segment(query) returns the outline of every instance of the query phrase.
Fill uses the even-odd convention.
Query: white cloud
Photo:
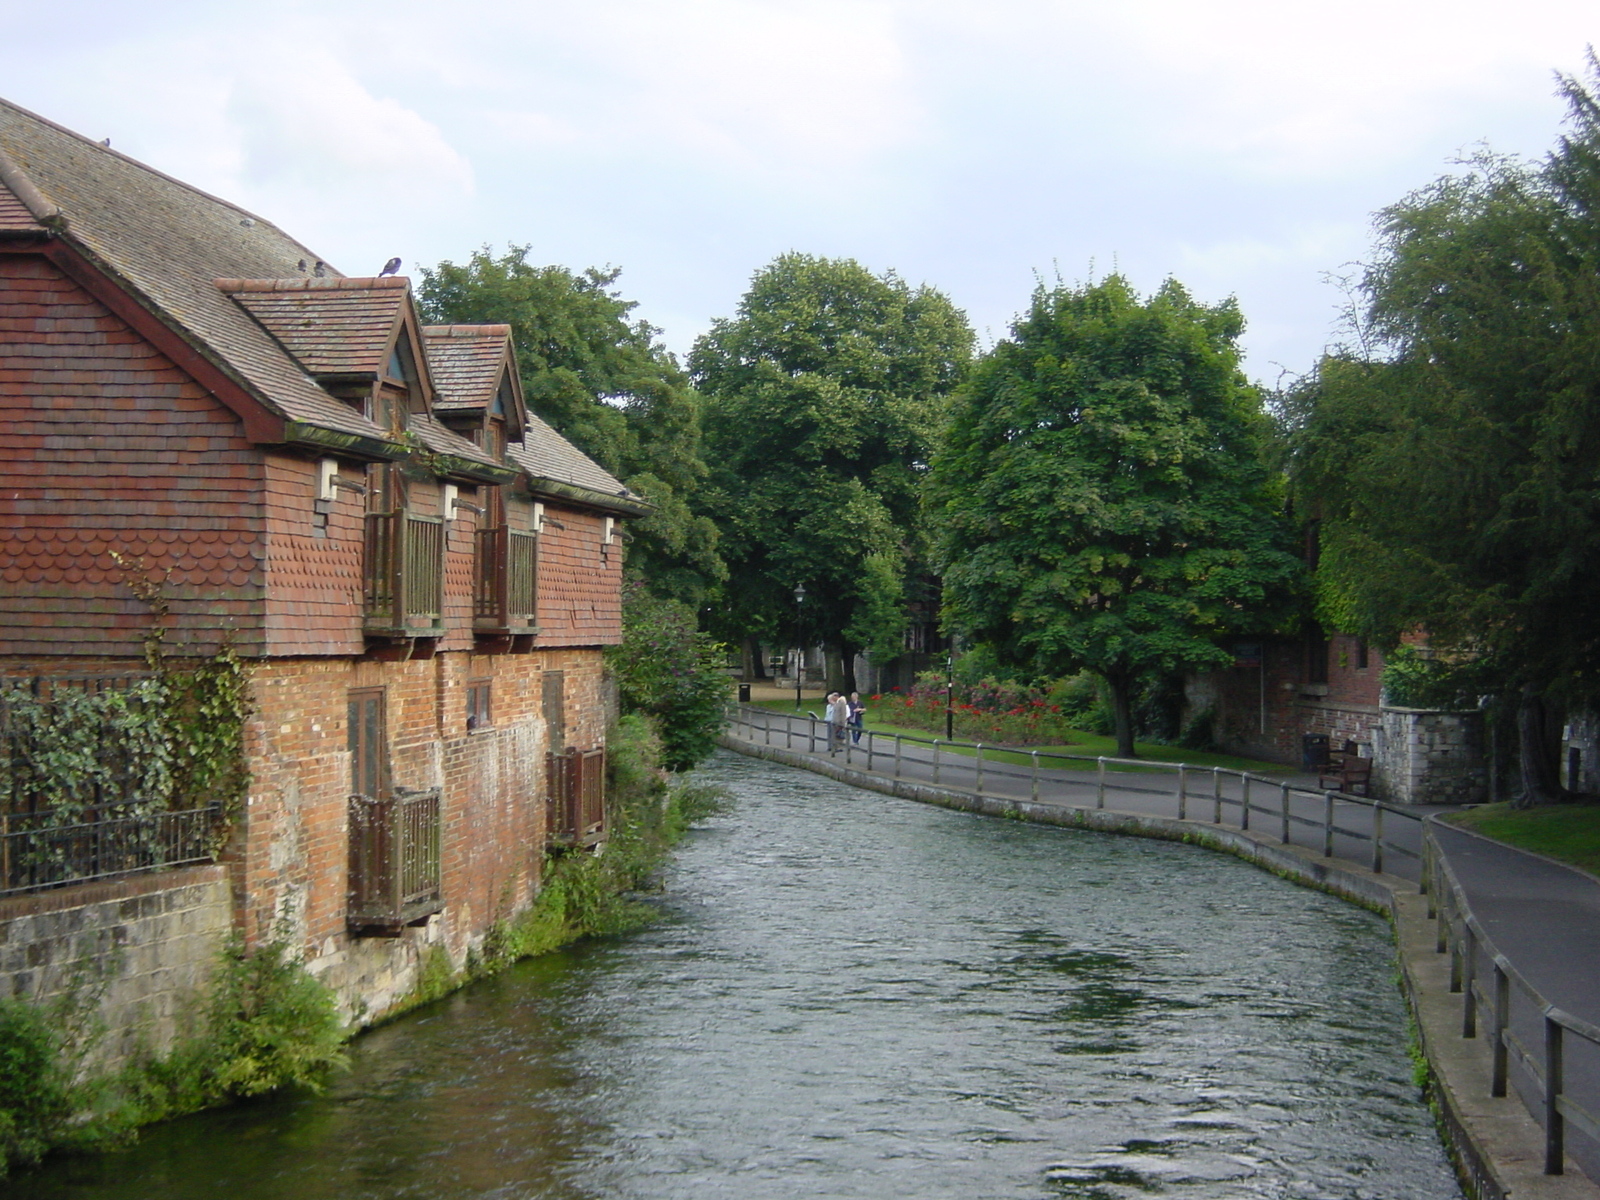
[[[1203,245],[1179,244],[1178,251],[1181,267],[1180,278],[1203,277],[1209,280],[1226,280],[1286,267],[1303,266],[1315,269],[1337,261],[1337,256],[1364,242],[1369,229],[1365,222],[1353,223],[1325,223],[1293,227],[1276,239],[1253,234],[1231,237]]]
[[[344,190],[390,186],[402,188],[401,196],[419,189],[439,199],[450,200],[473,191],[473,172],[469,163],[450,145],[437,126],[395,98],[376,96],[324,49],[304,46],[280,47],[283,53],[250,56],[235,77],[228,107],[243,154],[242,173],[257,184],[291,183]]]
[[[1126,66],[1147,69],[1168,101],[1156,114],[1167,126],[1169,144],[1225,154],[1244,167],[1272,174],[1319,175],[1349,172],[1352,163],[1403,157],[1450,120],[1458,106],[1518,95],[1534,80],[1550,81],[1552,67],[1579,63],[1584,42],[1574,31],[1592,23],[1593,5],[1569,0],[1528,0],[1512,8],[1496,0],[1346,0],[1338,5],[1277,0],[1126,0],[1100,9],[1092,21],[1124,45],[1133,59]]]

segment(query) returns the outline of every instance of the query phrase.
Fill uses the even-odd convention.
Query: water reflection
[[[358,1042],[355,1068],[325,1097],[273,1101],[169,1125],[123,1156],[58,1165],[15,1182],[40,1199],[303,1200],[850,1197],[987,1198],[1259,1197],[1436,1198],[1457,1195],[1410,1078],[1386,928],[1372,916],[1222,858],[1183,847],[970,818],[856,791],[816,777],[730,757],[713,769],[742,799],[686,845],[654,929],[532,962]]]

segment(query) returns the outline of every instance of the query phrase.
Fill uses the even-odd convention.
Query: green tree
[[[1217,640],[1230,633],[1267,629],[1282,619],[1302,573],[1282,511],[1282,489],[1263,463],[1270,428],[1257,393],[1240,375],[1236,345],[1243,321],[1233,301],[1207,308],[1170,280],[1146,302],[1119,276],[1096,284],[1036,290],[1030,310],[979,365],[959,396],[928,489],[949,626],[991,647],[1002,662],[1024,663],[1039,675],[1061,676],[1086,668],[1104,678],[1112,694],[1119,755],[1133,755],[1132,698],[1140,676],[1216,666],[1229,660]]]
[[[971,353],[972,335],[963,314],[935,289],[909,286],[892,272],[878,277],[856,262],[789,253],[757,272],[734,317],[716,321],[691,351],[690,368],[707,402],[708,456],[715,469],[709,496],[723,529],[723,550],[731,576],[718,620],[725,636],[787,641],[794,619],[793,589],[805,585],[805,640],[827,646],[834,686],[853,689],[852,658],[863,647],[881,659],[897,655],[905,622],[905,582],[926,554],[918,513],[918,494],[934,437]]]
[[[442,323],[508,323],[513,329],[527,402],[538,415],[656,507],[652,515],[630,522],[629,574],[644,579],[652,591],[698,607],[726,573],[718,554],[716,523],[690,505],[707,474],[701,443],[700,401],[672,356],[655,340],[659,331],[642,320],[629,320],[636,304],[620,297],[615,288],[619,270],[573,272],[561,266],[536,267],[528,261],[529,246],[512,246],[497,258],[487,247],[474,253],[464,266],[449,262],[422,269],[418,298],[426,320]]]
[[[661,739],[661,764],[673,771],[687,770],[710,756],[725,722],[724,708],[731,686],[723,647],[697,628],[694,612],[680,602],[653,596],[636,582],[627,586],[624,593],[624,641],[606,650],[606,660],[618,682],[623,713],[648,717]]]
[[[1425,629],[1432,648],[1517,708],[1524,805],[1560,799],[1557,739],[1562,709],[1600,700],[1600,455],[1600,108],[1591,89],[1568,77],[1569,134],[1542,164],[1481,154],[1463,170],[1420,190],[1379,214],[1377,254],[1360,279],[1359,344],[1324,359],[1315,375],[1289,396],[1297,487],[1323,518],[1317,602],[1330,623],[1392,648],[1411,630]]]

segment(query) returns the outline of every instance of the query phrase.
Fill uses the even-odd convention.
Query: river
[[[1460,1197],[1411,1074],[1388,926],[1373,915],[1216,854],[1184,846],[973,817],[881,796],[795,770],[722,753],[705,773],[733,789],[738,803],[685,841],[660,899],[663,920],[643,931],[530,961],[356,1041],[352,1068],[323,1095],[256,1102],[150,1129],[130,1152],[64,1161],[0,1183],[0,1194],[33,1200],[786,1200],[799,1197],[941,1200],[1108,1200],[1157,1194],[1188,1199],[1425,1200]]]

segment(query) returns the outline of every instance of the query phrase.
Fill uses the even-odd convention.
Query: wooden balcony
[[[373,635],[397,637],[437,637],[442,631],[444,556],[444,524],[442,518],[401,512],[369,513],[366,518],[365,576],[365,632]]]
[[[440,789],[412,790],[397,787],[390,796],[377,798],[356,794],[349,797],[349,884],[346,921],[351,931],[379,936],[397,936],[404,927],[442,910]]]
[[[474,608],[474,632],[483,635],[529,635],[537,632],[537,540],[535,535],[500,526],[477,531],[475,544],[476,558]]]
[[[547,839],[553,846],[588,847],[605,840],[605,751],[601,749],[573,749],[560,754],[547,754],[548,807],[547,822]]]

